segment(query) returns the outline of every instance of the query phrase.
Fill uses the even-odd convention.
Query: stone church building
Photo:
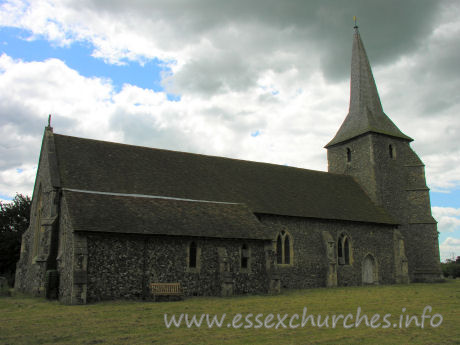
[[[15,288],[21,291],[56,299],[69,304],[81,304],[103,300],[127,298],[145,299],[150,297],[149,285],[154,282],[179,282],[188,296],[209,295],[263,294],[276,292],[283,288],[298,289],[369,284],[387,284],[437,280],[440,276],[437,224],[431,214],[429,192],[425,180],[424,165],[410,146],[411,138],[401,132],[383,111],[368,59],[357,28],[355,28],[352,53],[350,105],[348,114],[334,138],[327,144],[328,173],[278,165],[105,142],[56,134],[50,126],[45,128],[33,194],[30,226],[22,238],[21,255],[17,268]]]

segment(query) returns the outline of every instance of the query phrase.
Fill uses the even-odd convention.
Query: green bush
[[[28,196],[24,196],[21,194],[17,194],[11,202],[3,203],[5,202],[0,201],[0,276],[6,277],[10,286],[14,286],[14,280],[16,265],[20,255],[21,239],[22,235],[29,225],[29,221],[31,200]]]
[[[444,277],[450,277],[455,278],[460,277],[460,257],[457,257],[456,261],[450,260],[444,263],[441,263],[442,270]]]

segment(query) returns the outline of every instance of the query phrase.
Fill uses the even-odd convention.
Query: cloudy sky
[[[10,200],[16,192],[31,195],[43,131],[50,113],[55,133],[161,148],[267,162],[327,171],[326,151],[323,147],[334,135],[347,114],[353,19],[355,14],[374,73],[384,110],[403,132],[416,140],[411,145],[426,164],[427,182],[431,190],[433,214],[439,223],[441,256],[447,258],[460,254],[460,18],[460,3],[456,1],[393,0],[379,1],[231,0],[99,0],[0,0],[0,200]]]

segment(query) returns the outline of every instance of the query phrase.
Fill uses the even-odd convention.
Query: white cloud
[[[348,79],[351,41],[350,19],[354,13],[360,18],[364,42],[371,60],[385,111],[404,132],[415,139],[413,146],[426,165],[428,183],[433,190],[442,190],[460,184],[460,147],[456,144],[460,131],[460,101],[455,93],[460,87],[457,65],[459,50],[459,20],[450,6],[457,6],[452,2],[443,2],[441,10],[431,1],[419,5],[415,16],[413,2],[398,3],[399,13],[395,14],[392,0],[382,3],[377,10],[391,10],[393,22],[389,24],[369,1],[352,1],[349,8],[339,10],[327,2],[295,2],[290,6],[278,1],[189,2],[185,1],[60,1],[46,0],[29,2],[11,0],[0,4],[0,25],[29,29],[33,37],[43,36],[57,45],[69,45],[76,41],[90,42],[94,47],[93,56],[121,65],[127,59],[142,62],[155,57],[167,62],[173,71],[162,81],[168,91],[181,93],[181,102],[169,102],[164,94],[126,84],[118,93],[108,80],[84,77],[57,59],[27,63],[12,59],[5,54],[0,57],[0,107],[2,126],[0,170],[6,193],[15,193],[15,168],[36,165],[41,136],[48,112],[52,113],[55,130],[60,133],[172,149],[277,163],[326,171],[326,151],[322,148],[334,135],[347,113],[349,89]],[[455,216],[446,216],[440,222],[444,229],[455,228]],[[249,135],[256,131],[262,134],[256,137]]]
[[[460,134],[460,122],[457,115],[460,111],[460,100],[456,92],[460,87],[460,73],[455,66],[460,58],[460,23],[458,16],[453,15],[452,8],[441,12],[441,20],[436,27],[415,50],[408,54],[403,55],[391,64],[376,68],[374,71],[385,111],[404,133],[415,139],[411,145],[419,155],[426,166],[427,182],[433,191],[444,191],[454,187],[460,185],[460,146],[457,139]]]
[[[450,259],[454,258],[460,254],[460,238],[458,238],[460,231],[460,208],[444,207],[432,207],[432,212],[434,217],[438,222],[438,231],[442,233],[449,233],[450,236],[445,239],[439,246],[440,250],[440,255],[442,262],[446,259]]]
[[[325,170],[326,166],[324,145],[337,125],[317,124],[314,118],[306,115],[310,113],[322,114],[326,112],[323,106],[329,102],[330,107],[339,109],[346,104],[346,96],[341,92],[343,85],[328,85],[320,74],[312,75],[307,84],[295,80],[296,71],[288,71],[277,76],[270,72],[258,81],[258,85],[247,92],[234,92],[216,95],[208,99],[184,95],[179,103],[168,101],[165,93],[148,90],[127,84],[117,93],[109,81],[97,78],[86,78],[57,59],[50,59],[43,62],[26,62],[15,60],[4,54],[0,58],[0,111],[2,115],[2,143],[4,161],[0,161],[3,172],[0,178],[0,189],[11,196],[18,190],[25,190],[25,175],[15,172],[26,164],[36,164],[42,135],[48,113],[52,113],[52,125],[58,133],[157,147],[285,164]],[[255,138],[250,136],[257,129],[263,134]],[[33,182],[32,174],[27,181],[31,192]],[[309,88],[308,83],[314,83],[316,88]],[[280,91],[273,95],[273,87]],[[300,150],[291,150],[296,146]],[[340,115],[335,119],[340,122]]]
[[[454,259],[458,256],[460,255],[460,239],[458,238],[449,237],[444,240],[444,241],[440,246],[440,256],[442,261],[446,260],[447,259]]]
[[[16,193],[31,196],[31,187],[34,184],[37,167],[33,165],[26,166],[22,166],[22,168],[11,169],[0,171],[0,190],[8,196],[12,198]]]
[[[432,207],[432,212],[434,217],[438,222],[438,232],[452,232],[460,230],[460,209],[456,208],[446,207]]]
[[[318,68],[318,62],[328,77],[347,76],[346,67],[350,64],[343,57],[343,51],[350,46],[347,40],[350,36],[343,28],[351,27],[350,18],[355,14],[359,15],[368,33],[372,33],[375,41],[386,41],[389,37],[393,37],[390,49],[385,49],[378,44],[372,46],[379,51],[379,58],[396,54],[414,47],[419,38],[433,25],[433,19],[439,11],[440,4],[421,0],[398,3],[398,15],[392,12],[392,26],[376,12],[376,5],[364,0],[353,0],[347,8],[324,2],[295,1],[287,5],[276,0],[232,1],[155,1],[135,0],[130,1],[54,0],[31,1],[9,0],[1,6],[0,25],[23,28],[31,31],[34,36],[43,36],[56,44],[67,45],[74,41],[87,41],[94,45],[94,55],[112,63],[123,63],[124,59],[143,61],[155,57],[165,61],[175,61],[174,70],[178,84],[186,88],[193,79],[200,70],[209,68],[203,83],[213,85],[228,82],[230,86],[242,88],[258,77],[253,74],[271,68],[277,71],[290,68],[293,64],[306,73],[313,68]],[[381,7],[393,10],[392,0]],[[398,32],[398,25],[405,27],[403,32]],[[414,6],[418,7],[417,12],[413,11]]]
[[[0,57],[0,158],[0,188],[1,194],[13,197],[16,192],[31,195],[33,186],[41,143],[41,137],[47,121],[48,113],[52,114],[52,124],[59,128],[59,132],[109,140],[122,140],[123,135],[109,128],[109,117],[112,111],[112,85],[105,80],[94,78],[86,78],[69,68],[60,60],[52,59],[41,62],[24,62],[20,60],[14,60],[5,54]]]
[[[121,139],[109,130],[106,113],[110,112],[112,87],[109,81],[97,78],[85,78],[76,71],[67,67],[60,59],[50,59],[43,62],[24,62],[20,60],[14,60],[5,54],[0,57],[0,68],[3,72],[0,76],[0,105],[2,113],[2,124],[10,126],[20,133],[29,133],[33,131],[36,137],[37,130],[41,132],[46,123],[46,119],[49,113],[53,114],[53,120],[57,125],[76,132],[83,132],[92,137],[98,137],[102,139]]]
[[[435,217],[449,216],[460,217],[460,208],[446,207],[432,207],[433,215],[434,213]]]

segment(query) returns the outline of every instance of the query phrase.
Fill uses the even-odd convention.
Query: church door
[[[364,260],[363,262],[362,271],[362,280],[363,284],[371,284],[375,283],[374,275],[375,273],[375,260],[371,255],[367,255]]]

